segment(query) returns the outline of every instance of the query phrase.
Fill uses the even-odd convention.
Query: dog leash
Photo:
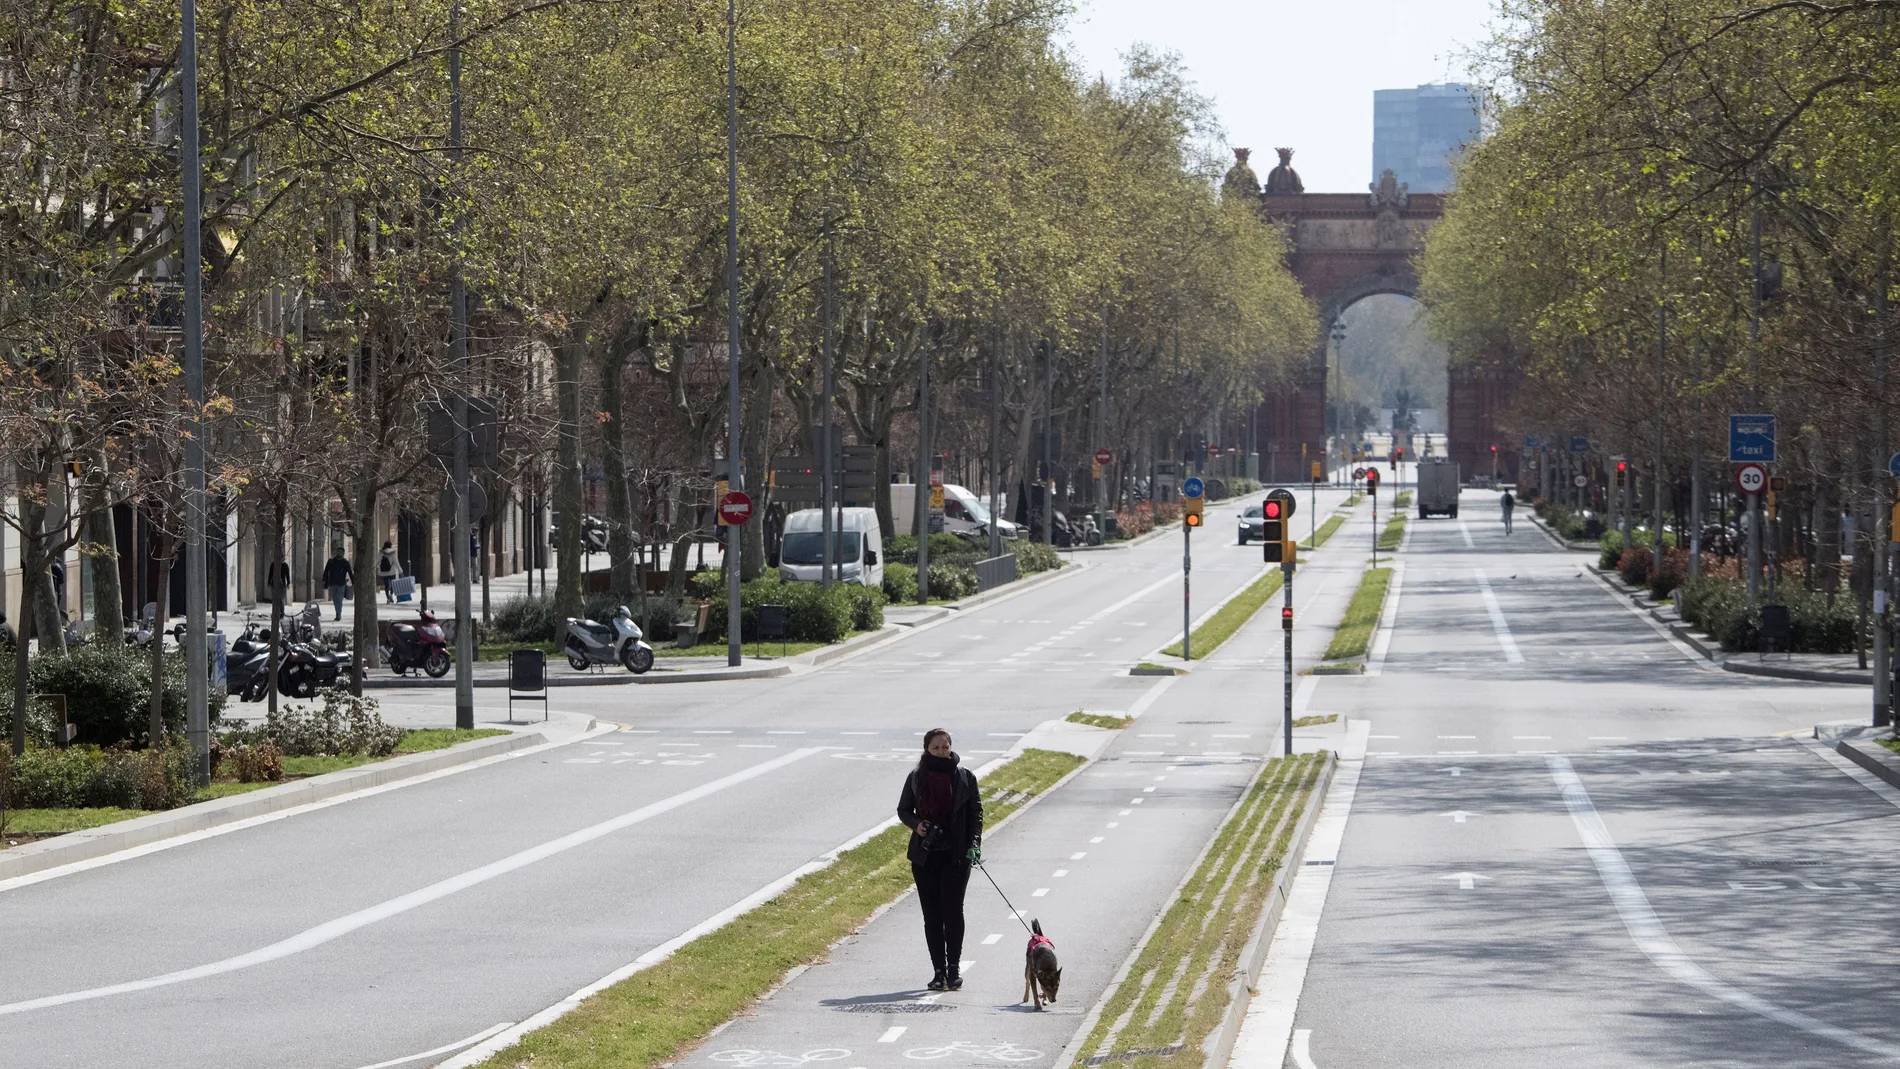
[[[1017,911],[1000,887],[988,872],[986,866],[979,861],[976,866],[980,869],[1005,902],[1012,909],[1012,913],[1022,926],[1033,935],[1034,931],[1022,918],[1021,911]]]

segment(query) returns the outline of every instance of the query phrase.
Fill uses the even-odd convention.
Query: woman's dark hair
[[[939,736],[949,737],[950,734],[947,729],[939,728],[934,728],[927,731],[923,738],[923,754],[920,758],[919,769],[923,767],[924,758],[929,757],[929,746],[934,739]]]

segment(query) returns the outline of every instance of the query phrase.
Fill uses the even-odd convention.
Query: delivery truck
[[[1442,456],[1421,460],[1416,466],[1417,478],[1417,501],[1418,515],[1422,519],[1437,515],[1457,518],[1460,484],[1459,467]]]

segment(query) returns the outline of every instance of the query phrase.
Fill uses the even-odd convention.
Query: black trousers
[[[953,850],[927,851],[924,861],[911,863],[924,921],[926,943],[934,968],[941,972],[959,971],[965,929],[963,903],[972,868],[962,852]]]

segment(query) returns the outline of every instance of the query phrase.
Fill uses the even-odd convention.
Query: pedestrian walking
[[[339,545],[333,551],[333,555],[326,564],[322,576],[323,582],[328,591],[335,610],[335,619],[340,620],[342,606],[350,591],[353,579],[353,569],[347,558],[343,554],[342,549]]]
[[[961,766],[948,731],[937,727],[925,734],[923,755],[904,783],[896,815],[912,832],[907,849],[924,921],[926,943],[935,972],[927,987],[934,992],[961,989],[960,963],[965,927],[963,904],[972,866],[981,862],[982,805],[976,775]]]
[[[401,574],[396,551],[391,542],[386,541],[382,547],[378,565],[377,577],[385,595],[385,603],[394,603],[393,583]]]
[[[1512,523],[1515,501],[1511,491],[1507,489],[1503,492],[1500,503],[1502,523],[1507,535],[1512,534]]]

